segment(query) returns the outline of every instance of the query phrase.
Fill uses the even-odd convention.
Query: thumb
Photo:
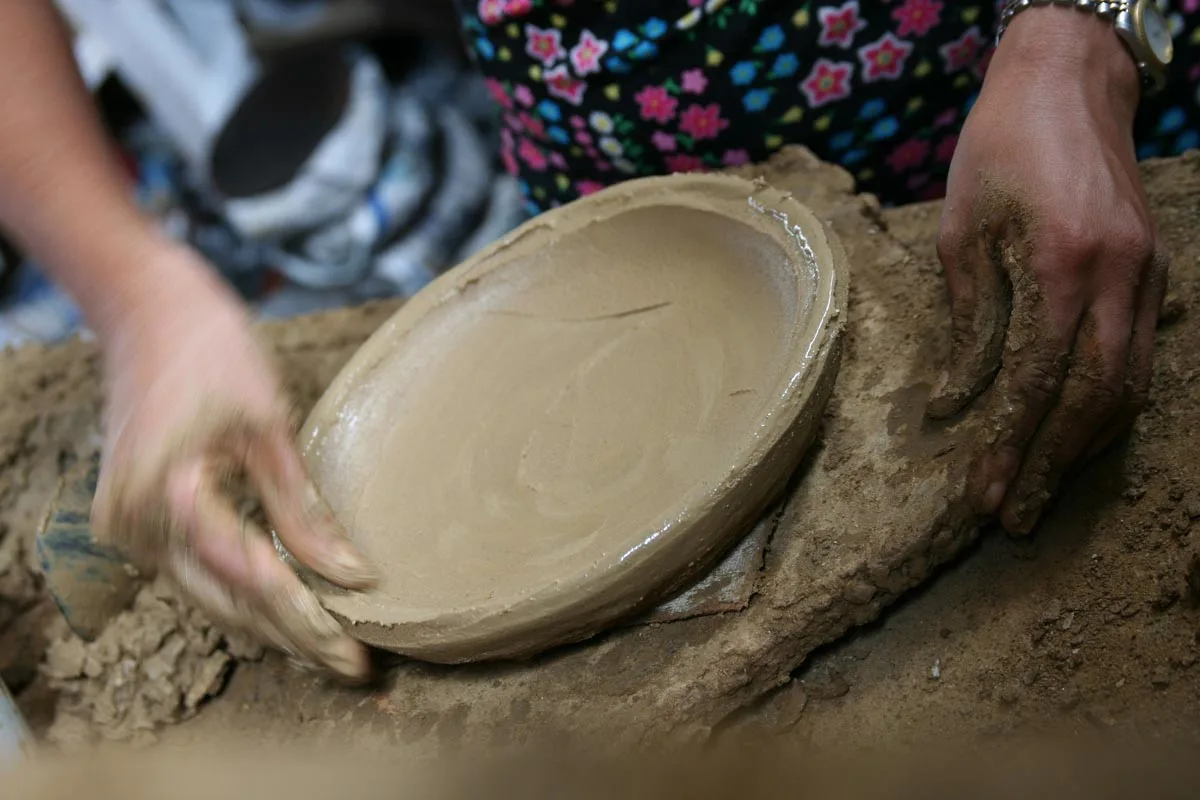
[[[951,364],[932,391],[926,414],[933,419],[945,419],[960,412],[989,385],[1000,367],[1008,321],[1010,300],[1009,284],[991,255],[987,225],[958,227],[943,219],[938,241],[938,254],[944,268],[951,309]]]
[[[247,466],[259,490],[266,512],[281,542],[300,563],[341,587],[360,590],[372,587],[379,578],[377,570],[352,543],[314,486],[287,430],[277,426],[264,432],[251,444],[247,456]]]

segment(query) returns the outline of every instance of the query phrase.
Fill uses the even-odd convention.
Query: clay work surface
[[[524,665],[457,668],[399,664],[375,692],[346,691],[290,670],[278,657],[237,665],[223,694],[201,707],[197,717],[166,732],[173,739],[219,737],[234,728],[274,738],[333,737],[367,746],[403,743],[421,751],[470,739],[520,741],[532,732],[608,730],[613,741],[639,740],[652,734],[703,735],[730,721],[791,730],[805,737],[883,738],[931,723],[942,736],[966,735],[1015,724],[1141,725],[1194,730],[1200,709],[1195,633],[1200,618],[1188,593],[1192,519],[1200,517],[1194,432],[1200,424],[1200,406],[1194,398],[1200,326],[1187,310],[1200,302],[1196,200],[1200,197],[1200,160],[1148,164],[1148,189],[1175,264],[1175,298],[1163,328],[1152,404],[1125,453],[1115,453],[1086,474],[1032,542],[1015,544],[993,533],[976,549],[977,532],[957,505],[970,430],[926,425],[922,413],[929,383],[944,363],[946,311],[933,243],[938,209],[928,205],[881,214],[871,199],[852,196],[850,177],[793,150],[765,171],[831,224],[847,248],[852,272],[849,329],[841,373],[824,421],[823,434],[787,499],[752,600],[744,611],[622,630]],[[0,653],[37,654],[49,613],[25,564],[33,522],[64,465],[93,447],[99,392],[95,355],[78,344],[50,351],[28,350],[8,357],[0,378],[0,517],[7,527],[0,551]],[[393,309],[386,306],[314,317],[268,328],[297,396],[311,404],[350,355]],[[962,562],[874,629],[804,662],[814,650],[879,617],[887,606],[930,577],[938,565],[964,555]],[[25,660],[4,665],[35,725],[46,722],[46,692]]]

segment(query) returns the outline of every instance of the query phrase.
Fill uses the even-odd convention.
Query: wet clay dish
[[[770,186],[725,176],[676,176],[631,181],[544,214],[441,277],[395,313],[351,359],[313,411],[300,438],[315,481],[339,520],[384,572],[379,589],[358,595],[318,586],[323,602],[358,638],[380,648],[439,663],[522,657],[594,634],[620,619],[663,600],[699,577],[751,528],[786,483],[811,440],[836,376],[848,286],[843,249],[804,206]]]

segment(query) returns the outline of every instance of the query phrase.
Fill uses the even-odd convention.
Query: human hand
[[[219,623],[245,631],[299,659],[320,664],[349,679],[364,679],[370,671],[365,648],[348,636],[277,553],[267,534],[237,511],[228,493],[230,480],[244,475],[253,484],[282,542],[296,559],[332,582],[350,589],[368,588],[374,581],[374,571],[345,537],[310,482],[292,440],[292,426],[271,365],[255,341],[243,308],[198,256],[170,245],[156,252],[154,268],[142,272],[159,278],[147,288],[127,287],[128,314],[102,339],[109,382],[105,447],[92,521],[98,539],[118,546],[145,569],[163,573]]]
[[[953,364],[931,397],[929,415],[941,419],[958,413],[989,385],[993,385],[985,439],[971,466],[967,489],[980,514],[997,514],[1010,533],[1029,533],[1070,466],[1104,448],[1129,427],[1148,397],[1157,314],[1165,289],[1167,271],[1137,167],[1131,128],[1140,93],[1137,67],[1108,23],[1070,8],[1049,6],[1027,10],[1014,19],[993,58],[980,96],[965,124],[951,167],[937,248],[945,269],[952,310]]]

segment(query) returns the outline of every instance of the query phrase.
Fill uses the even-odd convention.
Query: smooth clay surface
[[[837,372],[848,284],[841,248],[804,206],[767,185],[726,176],[680,176],[633,181],[542,216],[442,277],[401,309],[357,352],[313,411],[300,438],[314,478],[337,518],[383,569],[381,587],[365,595],[322,588],[325,604],[363,641],[413,657],[444,662],[527,656],[554,645],[586,638],[629,613],[648,607],[695,579],[749,529],[784,486],[811,440]]]

